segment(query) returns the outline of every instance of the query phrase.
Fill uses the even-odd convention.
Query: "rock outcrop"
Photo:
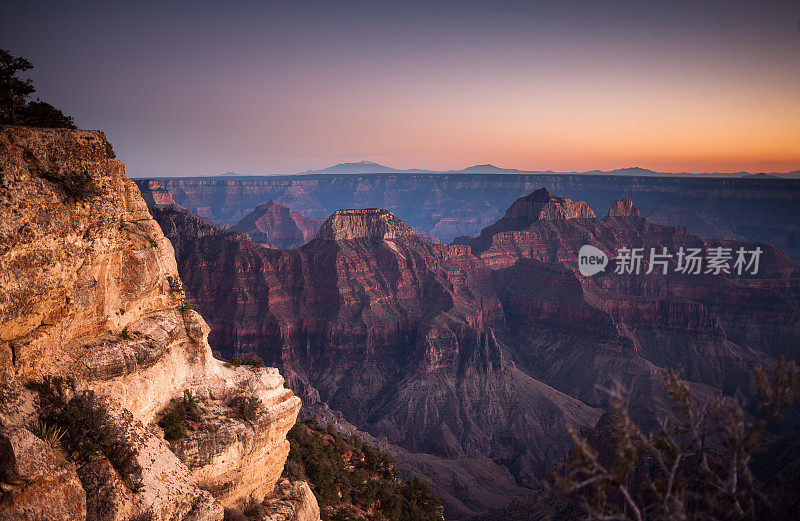
[[[608,214],[608,217],[639,217],[641,212],[633,205],[633,201],[629,198],[624,198],[624,199],[612,201]]]
[[[232,231],[246,233],[256,242],[271,248],[290,249],[298,247],[310,241],[316,234],[325,219],[304,216],[296,213],[287,207],[278,204],[271,200],[266,203],[258,206],[250,213],[237,223],[229,228]]]
[[[0,431],[0,481],[10,484],[7,491],[8,496],[0,504],[0,511],[3,515],[3,519],[14,520],[45,519],[86,520],[87,506],[87,497],[80,481],[74,464],[66,461],[47,444],[26,429],[18,427],[8,427]]]
[[[135,184],[125,176],[122,163],[107,156],[108,145],[102,132],[0,127],[0,398],[0,451],[3,455],[2,486],[6,493],[0,501],[2,519],[130,519],[147,514],[156,520],[221,520],[222,507],[272,494],[289,447],[285,435],[297,417],[301,401],[282,386],[283,381],[275,369],[228,368],[213,357],[207,339],[209,329],[202,317],[187,304],[171,244],[152,217]],[[218,418],[219,430],[237,435],[219,439],[213,447],[199,445],[192,455],[205,460],[203,465],[163,439],[156,423],[173,400],[186,394],[201,396],[243,395],[258,401],[253,422],[232,415]],[[36,425],[49,445],[26,430]],[[221,493],[208,492],[222,482],[231,486]],[[76,451],[61,453],[60,438]],[[217,456],[223,453],[235,459],[233,463]],[[68,417],[73,423],[58,423]]]
[[[584,201],[575,202],[571,200],[554,196],[544,187],[526,196],[518,199],[510,206],[503,217],[495,223],[482,230],[478,238],[469,242],[474,252],[479,252],[487,248],[495,235],[523,230],[540,221],[559,222],[574,219],[592,219],[596,218],[594,213]]]
[[[316,237],[317,239],[338,241],[360,239],[392,240],[411,235],[413,231],[409,226],[386,210],[370,208],[368,209],[358,209],[338,210],[329,218],[325,222],[320,229]]]
[[[140,181],[139,187],[141,195],[147,205],[151,207],[165,208],[184,209],[176,203],[170,191],[166,188],[163,180],[155,179]]]

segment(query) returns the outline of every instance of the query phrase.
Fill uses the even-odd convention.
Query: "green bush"
[[[96,196],[100,193],[90,174],[85,171],[68,171],[59,174],[50,172],[42,174],[42,178],[60,185],[64,191],[67,198],[76,201],[88,199]]]
[[[202,406],[193,394],[186,389],[182,398],[178,400],[173,400],[165,410],[158,424],[164,431],[165,439],[171,442],[184,438],[187,434],[187,425],[191,423],[198,424],[202,422],[205,415],[205,411]]]
[[[377,448],[365,443],[357,436],[344,436],[328,425],[322,428],[313,417],[293,426],[288,435],[291,447],[283,476],[291,480],[304,479],[309,482],[320,506],[322,519],[328,521],[340,521],[361,519],[357,511],[373,512],[369,519],[386,519],[392,521],[430,521],[442,519],[442,510],[439,499],[431,491],[427,483],[417,478],[405,483],[400,480],[396,472],[391,456]]]
[[[73,129],[77,128],[72,117],[66,115],[60,110],[48,103],[39,101],[32,101],[25,106],[20,108],[19,113],[19,124],[26,126],[45,128],[66,128]]]
[[[254,355],[244,358],[240,358],[236,356],[233,357],[228,360],[225,365],[228,367],[239,367],[244,365],[253,367],[258,368],[264,367],[265,363],[258,355]]]
[[[179,410],[176,408],[167,411],[160,420],[158,424],[164,431],[164,436],[167,441],[173,442],[185,437],[187,434],[184,422],[184,417]]]
[[[243,364],[253,367],[258,368],[264,367],[264,362],[259,356],[253,355],[243,360]]]
[[[241,359],[237,357],[232,357],[227,361],[225,365],[228,367],[239,367],[244,364],[243,363]]]
[[[239,395],[230,400],[229,405],[232,408],[237,412],[239,417],[247,421],[252,422],[257,420],[259,410],[261,409],[261,400],[254,396],[243,396]]]

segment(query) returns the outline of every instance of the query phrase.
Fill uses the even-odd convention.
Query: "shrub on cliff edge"
[[[324,428],[319,425],[315,419],[311,418],[304,422],[296,424],[287,435],[291,448],[282,476],[290,480],[305,480],[309,482],[320,506],[322,520],[335,521],[374,519],[385,519],[391,521],[430,521],[443,519],[440,501],[432,492],[426,481],[416,478],[404,483],[395,470],[392,456],[366,443],[357,436],[345,436],[337,432],[329,425]]]

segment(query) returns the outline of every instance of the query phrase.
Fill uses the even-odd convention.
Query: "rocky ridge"
[[[135,184],[124,175],[123,163],[108,157],[108,145],[102,132],[0,127],[0,135],[0,435],[0,485],[5,493],[0,501],[2,519],[90,519],[221,520],[224,507],[238,505],[251,496],[259,499],[272,494],[289,448],[285,436],[297,416],[301,401],[285,388],[278,370],[226,367],[213,357],[207,339],[210,330],[201,316],[187,305],[171,244],[151,216]],[[260,400],[255,423],[222,414],[218,419],[218,430],[237,434],[218,438],[213,447],[199,442],[202,432],[176,443],[167,443],[157,423],[170,401],[187,393],[206,403],[235,394]],[[49,423],[60,418],[83,422],[84,429],[71,428],[69,423]],[[61,438],[48,438],[46,432],[61,432]],[[91,437],[92,446],[83,445],[83,437]],[[79,448],[74,452],[63,452],[68,445]],[[180,449],[196,440],[191,451]]]
[[[271,200],[266,203],[258,206],[250,213],[237,223],[229,228],[232,231],[246,233],[256,242],[272,248],[289,249],[300,246],[310,241],[316,234],[324,220],[319,218],[307,217],[296,213],[287,207],[278,204]]]

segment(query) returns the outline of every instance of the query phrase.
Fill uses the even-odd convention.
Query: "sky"
[[[206,175],[232,171],[243,173],[293,173],[351,161],[367,160],[398,168],[456,169],[484,163],[529,170],[579,171],[637,166],[672,172],[792,171],[800,169],[800,1],[720,1],[473,1],[309,2],[303,0],[227,2],[41,2],[25,0],[0,5],[0,47],[33,61],[37,96],[74,116],[78,127],[105,131],[131,177]]]

